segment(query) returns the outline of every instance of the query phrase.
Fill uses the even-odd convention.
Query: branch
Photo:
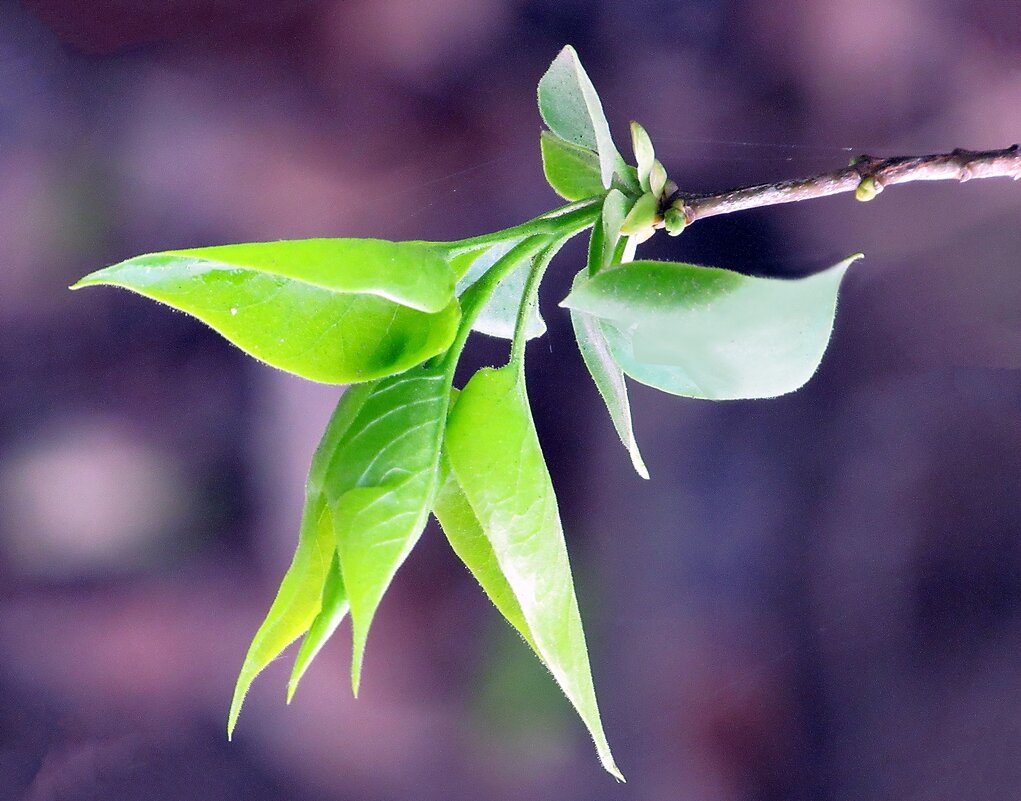
[[[669,200],[684,213],[687,225],[699,219],[742,210],[810,199],[846,192],[855,192],[857,200],[870,201],[887,186],[915,181],[948,180],[966,181],[980,178],[1009,177],[1016,181],[1021,180],[1021,146],[1016,144],[1008,148],[981,152],[957,149],[947,154],[880,159],[865,155],[858,157],[846,168],[817,176],[739,188],[716,194],[693,194],[677,192]]]

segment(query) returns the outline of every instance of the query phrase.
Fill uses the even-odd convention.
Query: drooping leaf
[[[445,443],[452,470],[491,547],[498,565],[516,599],[539,654],[593,736],[602,765],[615,777],[622,778],[613,760],[599,716],[582,626],[553,488],[540,449],[518,364],[499,369],[481,369],[462,391],[449,418]]]
[[[629,399],[623,372],[615,360],[602,329],[600,320],[592,315],[575,309],[570,309],[571,319],[580,353],[607,408],[614,426],[623,444],[628,451],[635,470],[642,478],[649,479],[648,470],[643,460],[636,440],[631,416]],[[585,278],[580,274],[575,280],[576,286]]]
[[[181,310],[205,322],[250,355],[269,364],[311,380],[329,383],[360,382],[398,373],[444,351],[452,342],[459,319],[452,270],[434,249],[419,243],[395,243],[378,240],[323,239],[248,244],[165,252],[136,257],[88,275],[73,286],[110,285],[126,288]]]
[[[572,144],[547,131],[542,131],[540,140],[544,173],[550,186],[562,197],[568,200],[577,200],[601,194],[606,191],[602,184],[598,154],[592,150]]]
[[[441,461],[441,473],[440,484],[434,504],[434,513],[452,548],[476,579],[501,614],[514,626],[529,645],[538,653],[526,620],[512,588],[503,574],[493,549],[450,467],[448,458],[444,455]]]
[[[612,140],[599,98],[591,81],[583,68],[573,47],[567,45],[560,52],[540,81],[538,87],[538,102],[541,115],[551,131],[563,140],[598,153],[602,187],[608,189],[617,169],[623,162]]]
[[[377,382],[334,450],[323,481],[334,525],[341,572],[350,607],[353,632],[352,688],[357,693],[366,639],[374,615],[383,595],[424,529],[435,496],[442,431],[447,412],[450,380],[441,368],[421,367]]]
[[[323,589],[321,608],[305,635],[298,652],[288,685],[287,702],[291,701],[302,677],[327,640],[331,637],[349,611],[349,606],[337,557],[335,550],[332,563],[327,575]]]
[[[367,384],[349,388],[341,398],[313,458],[306,486],[306,495],[297,550],[268,613],[253,639],[238,677],[228,719],[228,738],[232,735],[245,697],[255,677],[292,642],[306,632],[317,618],[323,605],[324,587],[335,551],[336,539],[323,483],[327,467],[337,445],[342,439],[371,393],[372,385]]]
[[[674,394],[713,400],[773,397],[793,391],[807,382],[817,369],[832,331],[838,288],[847,269],[860,253],[825,271],[803,279],[792,280],[749,277],[727,270],[670,262],[639,261],[622,268],[604,272],[576,286],[562,305],[600,317],[614,357],[626,374],[639,381]]]
[[[508,339],[513,337],[517,313],[520,307],[532,259],[525,255],[517,266],[499,283],[473,323],[472,329],[490,336]],[[457,292],[459,296],[522,241],[523,237],[494,244],[477,256],[464,276],[457,284]],[[526,321],[525,335],[529,339],[544,335],[547,329],[537,306],[532,306],[529,311]]]

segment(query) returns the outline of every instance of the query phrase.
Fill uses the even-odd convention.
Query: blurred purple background
[[[564,515],[608,735],[629,783],[620,787],[601,771],[581,726],[536,661],[485,600],[435,528],[429,528],[384,602],[370,641],[361,699],[349,698],[347,626],[313,666],[290,709],[283,704],[288,658],[257,680],[232,745],[223,736],[234,675],[294,547],[306,465],[339,390],[306,383],[252,362],[192,319],[117,290],[65,291],[78,276],[140,252],[227,242],[336,235],[452,239],[506,227],[558,204],[540,172],[535,84],[561,45],[574,43],[600,92],[622,150],[629,118],[642,120],[682,189],[709,190],[837,168],[858,152],[888,155],[1006,146],[1021,138],[1021,15],[1015,2],[894,0],[854,7],[841,2],[461,0],[161,0],[0,0],[0,799],[301,799],[756,801],[847,799],[1016,801],[1021,792],[1021,188],[1007,181],[899,186],[868,205],[844,197],[702,221],[678,240],[656,237],[643,252],[773,275],[801,275],[863,250],[844,287],[833,343],[819,373],[802,392],[774,401],[711,404],[634,389],[638,433],[653,479],[634,477],[557,308],[585,249],[577,240],[555,262],[543,299],[551,335],[529,347],[530,394]],[[479,338],[473,364],[502,360],[505,344]]]

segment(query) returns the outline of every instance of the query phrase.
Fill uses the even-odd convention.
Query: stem
[[[532,260],[543,248],[550,246],[550,239],[539,236],[532,236],[521,241],[496,262],[471,286],[461,296],[462,317],[455,338],[446,352],[439,357],[441,363],[447,371],[453,371],[476,319],[500,282],[524,261]]]
[[[447,251],[450,258],[474,251],[480,250],[489,245],[533,235],[554,236],[566,229],[577,231],[592,224],[599,212],[603,198],[601,195],[564,205],[519,225],[492,233],[457,241]]]
[[[840,193],[855,192],[859,200],[870,200],[886,186],[914,181],[955,180],[962,182],[973,179],[997,177],[1009,177],[1016,181],[1021,180],[1021,146],[1016,144],[1003,150],[973,151],[958,149],[946,154],[880,159],[865,155],[858,157],[846,168],[812,177],[744,187],[714,194],[700,194],[676,193],[670,200],[683,210],[688,224],[703,218],[749,209],[822,197]]]
[[[522,373],[524,368],[524,350],[527,340],[525,331],[527,324],[527,317],[538,301],[538,289],[549,263],[559,250],[576,232],[572,233],[550,243],[537,257],[529,274],[522,296],[522,301],[517,313],[509,363],[517,363]]]

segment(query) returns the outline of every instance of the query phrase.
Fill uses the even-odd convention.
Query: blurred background
[[[644,123],[672,177],[694,192],[836,169],[855,154],[894,155],[1007,146],[1021,138],[1021,16],[1015,3],[992,0],[885,0],[853,10],[845,1],[285,0],[0,0],[0,799],[303,799],[755,801],[826,799],[1017,800],[1021,785],[1021,189],[1007,180],[897,187],[868,205],[842,197],[700,221],[679,239],[654,238],[642,252],[769,275],[804,275],[864,250],[844,285],[833,342],[820,371],[803,391],[777,400],[711,404],[633,388],[637,431],[653,480],[634,476],[557,307],[585,253],[577,240],[556,261],[542,297],[551,335],[529,347],[530,395],[562,508],[608,736],[629,783],[620,787],[601,771],[582,727],[554,686],[431,526],[399,575],[374,624],[360,700],[348,692],[349,629],[345,625],[313,666],[290,709],[283,704],[290,659],[279,660],[256,682],[231,745],[223,731],[236,670],[294,549],[306,465],[340,390],[307,383],[253,362],[192,319],[116,289],[65,290],[80,275],[141,252],[218,243],[334,235],[455,239],[518,223],[558,204],[540,172],[535,84],[562,44],[574,43],[599,90],[622,151],[629,118]],[[471,363],[500,363],[506,344],[478,337]]]

